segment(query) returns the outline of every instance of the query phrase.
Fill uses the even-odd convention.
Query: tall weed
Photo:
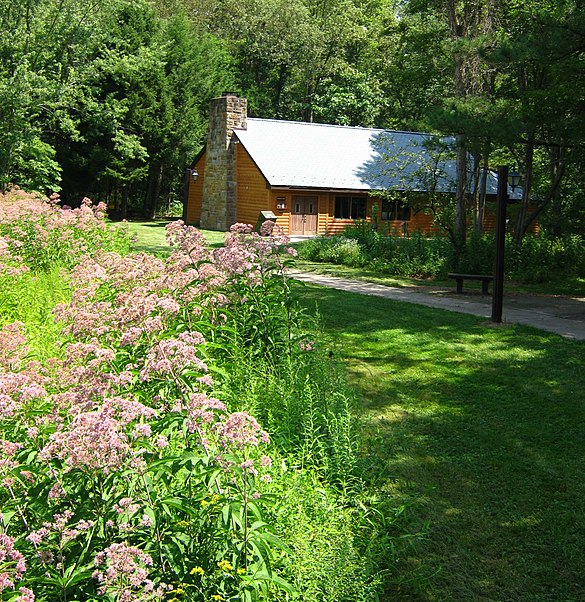
[[[443,278],[451,271],[492,274],[495,256],[495,239],[493,234],[478,235],[470,233],[463,252],[457,256],[448,238],[439,236],[427,238],[418,232],[406,237],[398,237],[375,231],[371,225],[364,222],[347,228],[342,235],[318,238],[300,243],[297,247],[300,258],[308,261],[337,263],[354,267],[365,267],[378,272],[407,277]],[[510,236],[506,236],[505,267],[507,277],[526,283],[549,282],[569,277],[585,277],[585,242],[582,237],[575,235],[556,238],[527,235],[518,247]]]
[[[0,194],[0,263],[5,263],[9,259],[22,267],[36,272],[49,271],[55,266],[72,267],[87,257],[91,257],[98,252],[119,252],[123,254],[130,250],[132,242],[125,228],[108,228],[106,222],[106,206],[103,202],[93,206],[90,200],[85,198],[79,208],[60,207],[58,195],[54,195],[48,200],[17,189],[5,194]]]

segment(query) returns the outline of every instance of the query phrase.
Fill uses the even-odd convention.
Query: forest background
[[[524,197],[515,230],[521,238],[535,218],[552,235],[582,233],[584,221],[585,101],[585,8],[576,0],[157,0],[0,0],[0,137],[0,186],[12,183],[47,193],[59,191],[64,201],[75,206],[85,195],[108,203],[111,213],[153,216],[181,203],[183,173],[204,143],[209,99],[228,90],[248,98],[251,116],[433,132],[455,136],[459,174],[505,162],[517,166],[523,174]],[[461,177],[452,220],[456,231],[463,232],[468,207]]]

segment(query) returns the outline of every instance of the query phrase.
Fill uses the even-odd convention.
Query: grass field
[[[585,599],[582,569],[585,561],[583,500],[585,491],[585,345],[523,327],[490,328],[473,317],[317,287],[303,286],[300,293],[308,309],[317,306],[332,349],[345,360],[351,381],[361,395],[368,447],[363,451],[381,495],[395,496],[409,507],[412,532],[426,534],[403,550],[395,586],[386,599],[433,601],[575,601]]]
[[[136,251],[141,251],[148,252],[159,255],[168,255],[171,251],[165,237],[165,226],[170,222],[167,220],[156,220],[154,221],[134,221],[128,222],[128,229],[136,238]],[[225,233],[221,232],[206,230],[201,230],[208,242],[210,246],[215,248],[223,245]]]

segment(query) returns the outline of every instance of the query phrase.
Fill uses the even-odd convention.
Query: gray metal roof
[[[385,189],[448,192],[455,192],[454,139],[418,133],[285,121],[248,118],[246,130],[236,129],[235,134],[272,187],[305,188],[364,191]],[[497,191],[497,176],[491,171],[488,177],[487,192],[494,195]]]

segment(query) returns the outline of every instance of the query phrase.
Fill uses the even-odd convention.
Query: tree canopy
[[[182,174],[204,141],[209,99],[229,89],[247,97],[253,116],[433,132],[455,136],[460,179],[455,228],[465,235],[466,216],[473,215],[475,228],[480,229],[484,198],[467,194],[464,179],[479,178],[483,168],[503,162],[518,166],[524,177],[524,198],[515,218],[515,233],[520,239],[537,217],[552,233],[583,232],[585,139],[584,98],[585,7],[577,0],[488,0],[173,0],[0,0],[0,99],[0,184],[13,183],[45,192],[60,191],[69,203],[90,195],[122,213],[130,207],[152,216],[160,205],[180,199]]]

